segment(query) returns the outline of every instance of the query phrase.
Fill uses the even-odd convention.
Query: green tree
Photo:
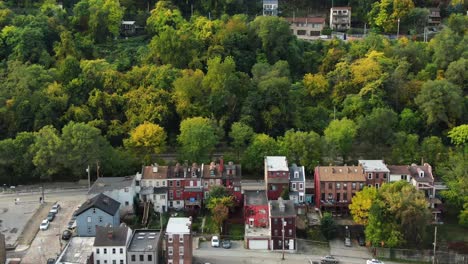
[[[392,142],[394,133],[398,123],[398,117],[396,113],[391,109],[385,108],[374,108],[370,114],[359,119],[359,135],[362,141],[366,141],[372,145],[373,147],[385,144],[386,146]]]
[[[395,133],[394,140],[392,146],[392,150],[391,159],[394,164],[410,164],[418,161],[420,157],[419,156],[419,136],[416,134],[408,134],[404,132],[400,131],[400,132]]]
[[[214,150],[216,145],[218,142],[218,136],[216,132],[216,129],[213,123],[210,119],[201,117],[194,117],[182,121],[180,127],[180,134],[177,139],[181,147],[181,152],[184,157],[189,160],[199,162],[204,161],[209,158]]]
[[[430,224],[431,214],[428,208],[424,193],[421,191],[417,191],[415,187],[405,181],[396,182],[384,184],[378,191],[377,197],[372,203],[368,220],[368,224],[365,229],[366,239],[374,246],[394,247],[420,243],[424,240],[425,228]]]
[[[448,66],[448,67],[445,73],[445,77],[451,82],[462,87],[467,87],[468,85],[468,59],[462,58],[459,59],[459,60],[451,62]]]
[[[453,128],[448,132],[448,136],[451,140],[452,143],[458,147],[460,147],[465,146],[468,142],[468,124],[464,124]]]
[[[356,195],[352,198],[352,202],[349,206],[350,212],[352,216],[354,221],[358,224],[366,226],[368,222],[370,211],[373,202],[377,197],[377,189],[373,187],[365,187],[364,189],[356,193]]]
[[[63,142],[57,130],[51,126],[46,126],[37,132],[35,142],[31,147],[34,154],[33,162],[39,172],[44,176],[51,179],[55,176],[60,173],[61,165],[58,161],[62,155],[61,149],[63,144]]]
[[[440,138],[436,136],[431,136],[423,139],[421,146],[421,149],[422,157],[424,157],[424,161],[429,163],[436,167],[444,160],[447,151]]]
[[[352,145],[357,134],[357,125],[353,121],[346,118],[344,118],[340,120],[333,120],[324,131],[325,140],[330,146],[333,150],[337,151],[341,154],[343,159],[344,164],[348,155],[352,147]]]
[[[132,149],[136,152],[143,156],[144,164],[151,164],[153,160],[152,159],[152,154],[160,154],[165,150],[166,146],[167,135],[163,128],[156,124],[146,122],[138,126],[132,130],[128,139],[124,140],[124,144],[127,148]]]
[[[246,148],[250,143],[253,139],[254,133],[253,129],[249,126],[243,123],[239,122],[236,122],[232,124],[231,129],[229,136],[232,140],[231,146],[232,145],[233,146],[237,153],[237,158],[239,161],[240,157],[240,152]]]
[[[419,113],[412,110],[408,108],[406,108],[400,113],[399,120],[399,130],[408,133],[417,133],[420,129],[422,126],[423,121],[420,116]]]
[[[290,191],[289,188],[283,188],[281,193],[280,196],[283,200],[289,200],[290,197],[289,196]]]
[[[320,228],[322,233],[327,240],[329,240],[333,239],[336,235],[337,229],[336,224],[330,212],[324,212],[320,222]]]
[[[258,134],[254,136],[252,143],[251,143],[244,153],[242,160],[242,164],[248,169],[256,172],[260,172],[263,168],[263,162],[265,156],[273,156],[278,154],[278,149],[279,147],[277,141],[273,138],[265,134]]]
[[[173,82],[174,89],[172,94],[172,98],[175,104],[177,114],[183,119],[196,116],[206,116],[209,112],[206,103],[207,100],[205,92],[202,85],[204,74],[201,70],[183,70],[182,75]]]
[[[292,129],[287,131],[284,136],[278,139],[279,144],[281,153],[287,157],[288,161],[294,163],[306,166],[309,171],[313,171],[313,168],[319,164],[321,159],[322,150],[322,144],[321,139],[319,135],[313,131],[308,132],[296,131]]]
[[[464,109],[462,93],[461,88],[445,80],[437,80],[435,81],[428,81],[424,84],[420,93],[415,99],[416,104],[419,106],[420,110],[425,116],[427,125],[429,125],[437,128],[441,125],[444,125],[450,128],[457,124],[461,116]]]

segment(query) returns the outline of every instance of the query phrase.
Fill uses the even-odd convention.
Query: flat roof
[[[382,161],[384,160],[358,160],[359,164],[363,167],[365,172],[390,172],[388,168],[384,162]]]
[[[86,264],[88,259],[91,255],[95,238],[93,237],[72,237],[64,250],[60,256],[57,262],[58,264],[63,263]]]
[[[171,217],[168,222],[166,230],[167,233],[190,233],[190,228],[191,222],[190,218],[184,217]]]
[[[127,176],[123,177],[101,177],[96,180],[89,191],[88,190],[88,194],[99,194],[108,191],[124,189],[124,188],[131,187],[133,183],[134,177],[135,176]]]
[[[141,230],[143,229],[138,229],[136,230],[135,230],[131,238],[130,242],[128,246],[128,251],[131,252],[157,251],[158,243],[160,236],[160,231],[158,230],[147,229]]]
[[[265,181],[261,180],[241,180],[240,184],[241,186],[242,191],[257,190],[266,190]]]
[[[289,171],[288,165],[287,164],[287,160],[285,156],[266,156],[265,159],[266,164],[268,172],[269,171]]]
[[[279,199],[277,200],[273,200],[269,201],[270,211],[270,217],[293,217],[297,216],[296,209],[295,211],[294,201],[290,200],[287,200]],[[284,205],[284,211],[281,210],[280,207],[281,204]]]
[[[258,190],[256,191],[245,191],[244,193],[245,197],[246,205],[267,205],[268,203],[266,192],[263,189],[262,191]]]

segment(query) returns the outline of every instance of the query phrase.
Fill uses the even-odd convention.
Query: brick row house
[[[166,248],[165,248],[167,264],[192,264],[193,254],[192,237],[191,228],[192,222],[191,218],[179,217],[171,217],[168,222],[166,230],[165,238],[166,242]]]
[[[282,250],[284,245],[284,249],[289,250],[296,250],[296,219],[297,215],[293,200],[284,200],[280,197],[277,201],[269,201],[269,207],[271,238],[271,250]]]
[[[166,212],[168,208],[168,190],[167,185],[168,166],[160,166],[157,164],[155,164],[151,166],[144,166],[142,171],[141,178],[139,184],[140,188],[139,197],[143,202],[151,202],[154,207],[154,211],[159,212]]]
[[[290,178],[289,179],[290,186],[289,187],[289,199],[293,201],[294,201],[295,204],[303,204],[305,201],[305,195],[306,197],[305,191],[306,187],[305,176],[305,170],[304,166],[300,166],[300,167],[295,164],[291,164],[293,165],[289,168],[290,173],[289,174]]]
[[[265,157],[264,168],[265,183],[267,192],[267,196],[268,200],[277,200],[281,195],[284,190],[289,188],[289,170],[287,161],[285,156],[268,156]]]

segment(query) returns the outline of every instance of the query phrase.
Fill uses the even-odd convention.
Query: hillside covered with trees
[[[290,161],[305,165],[309,172],[318,164],[339,163],[352,163],[359,158],[385,159],[388,164],[409,164],[423,160],[435,166],[437,176],[449,175],[459,165],[466,174],[466,133],[467,113],[468,17],[454,13],[447,20],[443,30],[427,43],[404,38],[391,40],[377,33],[369,33],[365,39],[346,42],[338,40],[305,42],[291,35],[288,23],[280,17],[248,16],[258,11],[258,4],[240,6],[227,1],[204,1],[193,9],[182,1],[150,1],[138,4],[132,1],[98,0],[63,1],[63,9],[52,0],[41,1],[0,1],[0,180],[6,184],[20,184],[49,180],[75,180],[84,177],[86,165],[99,163],[100,175],[121,176],[136,173],[141,165],[158,161],[158,154],[166,152],[177,153],[181,161],[208,162],[212,152],[224,152],[226,158],[240,161],[246,174],[256,175],[262,170],[264,155],[286,155]],[[131,18],[146,29],[140,36],[126,38],[119,35],[120,21]],[[461,142],[456,149],[447,133],[456,127],[461,133]]]

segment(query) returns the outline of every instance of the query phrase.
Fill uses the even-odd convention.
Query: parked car
[[[40,230],[47,230],[50,224],[49,220],[48,219],[44,219],[41,223],[40,226]]]
[[[49,212],[47,216],[47,220],[50,222],[52,222],[53,221],[55,217],[55,213],[51,212]]]
[[[372,260],[368,260],[367,259],[366,264],[383,264],[385,263],[377,259],[370,259]]]
[[[69,230],[64,230],[62,234],[62,239],[65,240],[69,240],[71,238],[72,234],[73,233]]]
[[[76,221],[74,220],[72,220],[68,222],[67,227],[68,229],[72,230],[76,228]]]
[[[328,255],[321,258],[321,264],[328,264],[330,263],[335,264],[339,262],[337,259],[330,255]]]
[[[222,247],[226,249],[232,248],[231,247],[231,241],[229,240],[223,240],[221,244]]]
[[[352,246],[351,241],[351,239],[347,237],[345,239],[345,246],[350,247]]]
[[[220,242],[218,236],[213,236],[211,240],[211,243],[212,247],[218,247],[220,246]]]
[[[56,260],[54,258],[50,258],[47,260],[47,264],[55,264]]]
[[[363,236],[359,236],[358,238],[358,242],[360,246],[365,246],[366,242],[365,244],[365,240]]]
[[[56,213],[54,214],[58,213],[59,209],[60,209],[60,205],[57,203],[53,205],[51,210],[49,211],[54,213]]]

